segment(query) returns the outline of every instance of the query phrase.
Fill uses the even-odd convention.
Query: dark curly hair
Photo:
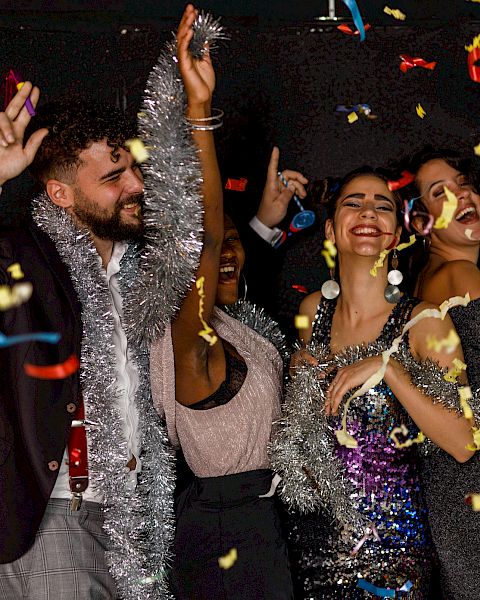
[[[43,127],[48,128],[49,133],[44,139],[30,167],[31,173],[38,182],[44,185],[51,178],[73,182],[76,171],[81,164],[80,153],[94,143],[105,139],[112,149],[111,155],[114,162],[119,159],[118,149],[124,146],[126,140],[135,136],[135,128],[129,119],[117,108],[97,100],[71,96],[43,105],[37,112],[29,127],[30,132]]]

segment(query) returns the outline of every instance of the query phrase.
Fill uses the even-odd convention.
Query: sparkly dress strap
[[[317,308],[317,311],[313,323],[311,341],[313,342],[322,343],[328,346],[330,345],[330,338],[332,322],[336,306],[337,299],[330,300],[322,298]]]
[[[378,342],[391,345],[396,337],[400,335],[402,330],[406,323],[410,320],[413,309],[420,301],[419,299],[403,296],[400,300],[394,307],[381,332]],[[408,345],[408,331],[401,342]]]

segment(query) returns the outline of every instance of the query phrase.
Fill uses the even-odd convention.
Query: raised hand
[[[202,107],[206,107],[208,112],[209,110],[213,91],[215,87],[215,74],[211,61],[209,52],[207,47],[202,59],[194,59],[189,50],[189,45],[193,35],[193,31],[192,27],[198,12],[191,4],[188,4],[183,14],[177,33],[177,53],[179,66],[187,96],[187,102],[189,111]]]
[[[284,170],[282,174],[287,183],[287,187],[283,184],[278,175],[279,149],[275,146],[272,151],[267,173],[267,178],[262,197],[256,216],[265,226],[272,227],[281,222],[286,215],[289,203],[294,194],[303,199],[306,195],[305,186],[309,181],[299,172],[291,170]]]
[[[44,137],[48,134],[48,130],[44,128],[32,133],[24,147],[23,143],[25,130],[31,118],[25,105],[25,101],[29,96],[33,106],[37,104],[40,93],[38,87],[33,87],[30,82],[25,82],[23,86],[12,99],[5,111],[0,113],[0,185],[22,173],[28,165],[30,165]]]

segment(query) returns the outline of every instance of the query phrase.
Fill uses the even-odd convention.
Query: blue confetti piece
[[[359,32],[361,42],[365,40],[365,30],[363,22],[356,0],[343,0],[344,4],[348,7],[352,15],[353,20],[356,27]]]
[[[384,588],[377,587],[372,584],[364,579],[359,579],[357,583],[357,587],[365,590],[379,597],[384,598],[395,598],[396,594],[396,590],[392,589]]]
[[[34,341],[38,341],[47,343],[54,344],[58,343],[61,337],[59,333],[37,332],[39,333],[32,333],[24,334],[13,336],[8,337],[1,333],[0,334],[0,347],[7,347],[22,343]]]

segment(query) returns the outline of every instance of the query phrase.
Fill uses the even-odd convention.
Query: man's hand
[[[33,133],[24,147],[23,142],[25,130],[31,118],[25,105],[26,100],[29,96],[33,106],[37,104],[40,93],[38,87],[32,87],[31,82],[25,82],[23,86],[12,99],[4,112],[0,113],[0,185],[22,173],[32,161],[44,137],[48,134],[48,130],[44,128]]]
[[[287,187],[283,184],[278,175],[279,149],[275,146],[272,151],[267,173],[267,178],[263,193],[261,202],[256,215],[261,222],[268,227],[273,227],[280,223],[286,215],[289,202],[294,194],[303,199],[306,195],[305,185],[309,182],[300,172],[290,170],[286,170],[281,173],[287,182]]]
[[[205,110],[209,114],[212,95],[215,85],[215,74],[211,61],[209,52],[207,47],[202,59],[196,59],[193,58],[189,50],[189,45],[193,35],[193,31],[192,27],[198,12],[191,4],[188,4],[183,14],[177,33],[177,52],[180,72],[182,76],[187,96],[188,111],[187,116],[194,117],[202,117]],[[202,110],[198,113],[198,109]]]

